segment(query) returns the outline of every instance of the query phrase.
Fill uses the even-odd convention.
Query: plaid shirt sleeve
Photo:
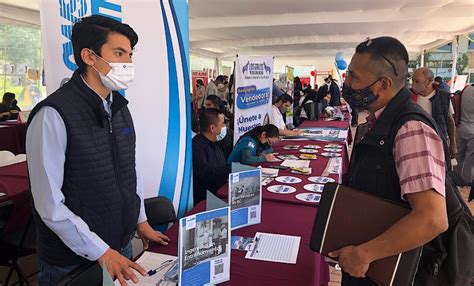
[[[434,189],[439,195],[445,196],[445,164],[443,144],[440,138],[433,129],[424,123],[419,121],[408,121],[399,130],[395,138],[393,154],[395,160],[397,172],[399,176],[401,189],[401,197],[404,201],[406,194],[419,192],[430,189]]]

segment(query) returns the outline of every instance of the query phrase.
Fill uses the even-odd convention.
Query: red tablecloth
[[[311,206],[317,206],[316,203],[302,201],[297,199],[295,195],[302,193],[311,193],[303,188],[305,184],[314,184],[308,180],[309,177],[316,176],[320,176],[324,171],[330,159],[319,155],[324,152],[323,150],[324,146],[328,144],[337,144],[343,146],[341,154],[342,159],[342,174],[346,173],[348,166],[348,153],[344,144],[340,142],[312,141],[309,140],[301,141],[286,140],[281,142],[273,148],[275,153],[284,154],[291,154],[298,157],[301,153],[297,150],[285,150],[282,148],[286,145],[300,145],[300,150],[306,145],[318,145],[322,147],[316,154],[318,158],[315,160],[310,160],[310,167],[312,168],[312,172],[311,176],[294,174],[290,173],[290,170],[279,170],[279,176],[294,176],[302,179],[302,182],[297,184],[292,184],[280,183],[275,180],[266,186],[262,186],[262,199],[282,203],[288,203]],[[270,192],[266,189],[270,186],[281,184],[291,186],[296,188],[296,192],[289,194],[278,194]],[[221,198],[227,200],[228,194],[228,184],[226,184],[218,190],[217,195]],[[267,162],[259,164],[263,167],[268,167],[280,165],[282,162]],[[334,178],[338,182],[340,176],[337,174],[329,174],[328,177]]]
[[[15,154],[26,154],[25,142],[26,144],[26,124],[22,123],[5,121],[0,123],[0,150],[6,150],[10,151]]]
[[[263,232],[298,236],[302,237],[296,264],[287,264],[245,259],[245,252],[234,250],[231,251],[231,264],[230,281],[222,285],[326,285],[329,281],[329,271],[328,266],[323,257],[309,249],[309,242],[312,228],[316,213],[316,208],[300,206],[289,204],[282,204],[268,201],[264,201],[262,208],[262,223],[233,231],[231,235],[235,235],[247,237],[254,237],[257,232]],[[167,246],[162,246],[152,245],[149,250],[152,251],[177,256],[178,250],[178,224],[176,224],[165,233],[170,237],[171,243]],[[196,207],[191,210],[189,214],[205,211],[206,202],[202,201]]]
[[[323,117],[318,120],[305,120],[298,128],[319,127],[333,127],[337,128],[348,129],[347,143],[350,145],[352,142],[353,138],[350,126],[350,115],[348,112],[344,112],[345,120],[343,121],[324,121]]]
[[[31,214],[31,210],[32,206],[30,201],[29,188],[29,182],[26,162],[22,162],[20,163],[3,167],[0,167],[0,193],[6,194],[1,196],[0,197],[0,203],[10,200],[14,201],[14,209],[10,220],[5,230],[7,233],[18,229],[26,225]]]

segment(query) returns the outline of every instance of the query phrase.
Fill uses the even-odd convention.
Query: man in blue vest
[[[96,261],[123,285],[127,285],[127,279],[137,283],[139,279],[132,273],[132,268],[146,276],[144,269],[131,260],[131,240],[136,230],[146,248],[149,240],[167,245],[169,239],[159,232],[154,231],[147,222],[143,200],[143,190],[138,187],[135,160],[135,131],[131,115],[127,106],[128,101],[116,91],[128,89],[133,80],[134,72],[132,60],[133,49],[139,38],[130,26],[102,16],[90,16],[82,19],[73,26],[72,41],[77,69],[70,80],[34,108],[29,118],[26,145],[32,196],[34,201],[34,216],[37,229],[40,270],[38,277],[39,285],[56,285],[70,272],[84,264]]]

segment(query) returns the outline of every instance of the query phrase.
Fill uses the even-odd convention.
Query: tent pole
[[[451,81],[451,92],[453,91],[455,78],[456,74],[457,61],[458,55],[458,46],[459,36],[456,36],[453,41],[452,46],[452,62]]]
[[[420,67],[424,67],[425,65],[425,50],[422,50],[420,63]]]

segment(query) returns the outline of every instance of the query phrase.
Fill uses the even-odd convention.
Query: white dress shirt
[[[272,124],[276,126],[277,128],[282,129],[286,129],[286,125],[282,114],[278,108],[276,106],[272,105],[272,110],[270,120],[270,124]]]

